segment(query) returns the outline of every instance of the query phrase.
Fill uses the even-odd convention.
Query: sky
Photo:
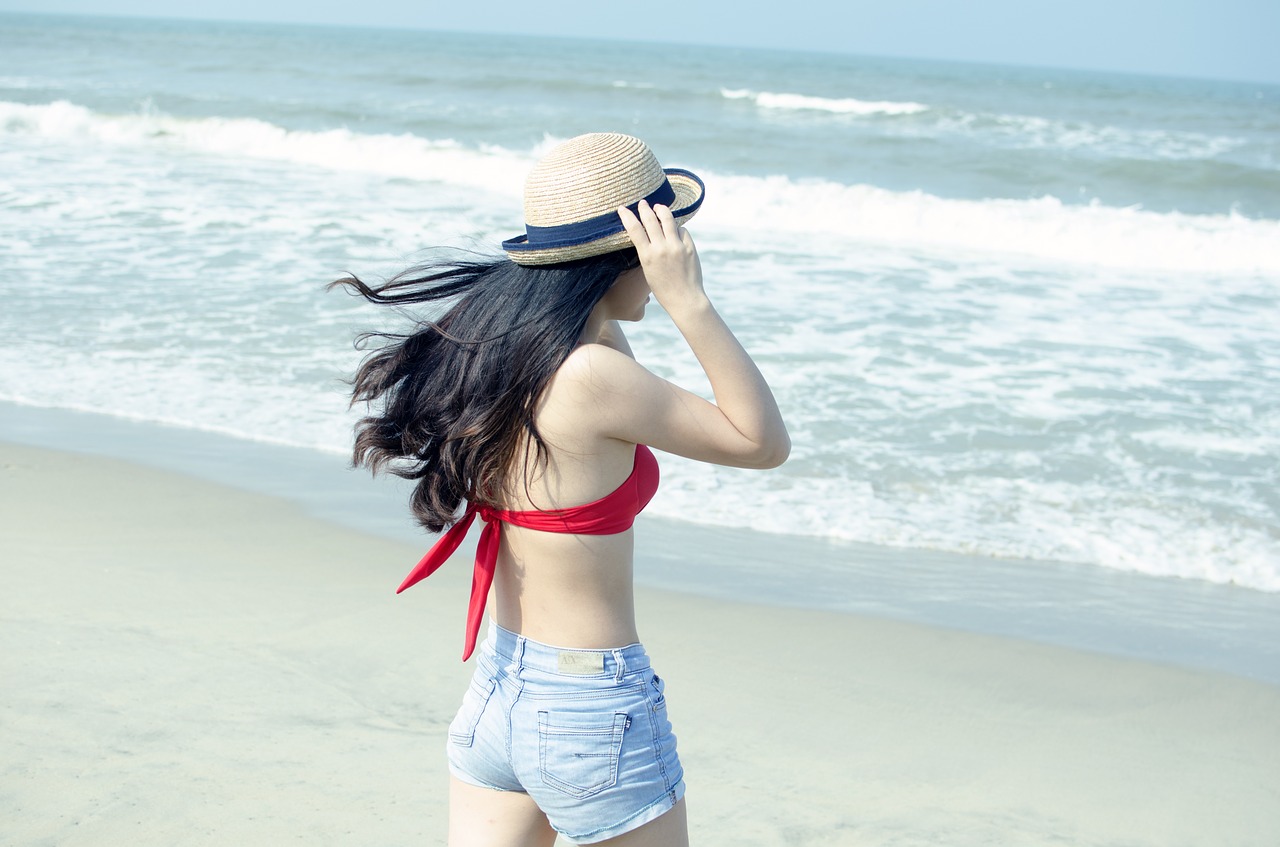
[[[973,0],[784,0],[758,5],[736,0],[686,0],[639,4],[608,0],[540,0],[518,3],[511,0],[344,0],[87,0],[0,0],[0,12],[17,11],[396,27],[455,31],[516,33],[854,53],[868,55],[994,63],[1280,83],[1280,0]]]

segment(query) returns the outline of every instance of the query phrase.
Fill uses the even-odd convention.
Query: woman
[[[369,354],[354,379],[353,402],[373,401],[381,408],[358,424],[353,461],[418,480],[411,504],[420,523],[433,532],[452,526],[405,581],[401,591],[433,572],[459,544],[477,514],[487,523],[478,544],[464,661],[473,649],[492,582],[495,598],[493,617],[466,697],[449,730],[450,845],[552,845],[558,832],[579,843],[664,845],[687,844],[683,777],[659,679],[638,639],[633,602],[633,520],[657,488],[657,464],[645,445],[705,462],[766,469],[784,462],[790,442],[769,386],[704,294],[699,256],[683,222],[696,212],[703,198],[702,181],[686,171],[664,170],[642,141],[620,134],[589,134],[563,143],[536,165],[525,186],[526,234],[503,243],[508,259],[415,268],[374,289],[352,277],[338,281],[372,302],[401,305],[446,301],[444,313]],[[618,322],[641,320],[651,292],[680,329],[711,381],[714,404],[659,378],[635,361]]]

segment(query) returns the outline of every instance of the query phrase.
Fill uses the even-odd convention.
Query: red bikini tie
[[[463,662],[468,659],[474,650],[488,595],[494,578],[500,538],[498,522],[493,510],[483,506],[469,506],[463,516],[444,534],[411,571],[396,591],[397,595],[433,573],[458,549],[478,513],[486,523],[478,543],[474,565],[472,587],[467,616]]]

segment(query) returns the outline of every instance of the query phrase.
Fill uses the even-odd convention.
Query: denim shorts
[[[497,790],[527,792],[558,833],[577,843],[594,843],[632,830],[668,812],[684,794],[685,784],[666,707],[663,681],[653,672],[648,655],[640,644],[606,650],[570,650],[537,643],[490,622],[488,637],[477,652],[476,670],[461,706],[449,728],[447,747],[450,772],[465,783]]]

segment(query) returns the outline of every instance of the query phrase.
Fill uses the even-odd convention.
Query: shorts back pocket
[[[581,799],[594,795],[616,784],[619,760],[625,731],[632,723],[626,713],[591,716],[562,715],[540,710],[538,714],[540,765],[540,775],[544,783],[574,798]]]
[[[449,727],[449,742],[465,747],[471,746],[477,726],[496,686],[496,679],[485,680],[473,678],[461,705]]]

